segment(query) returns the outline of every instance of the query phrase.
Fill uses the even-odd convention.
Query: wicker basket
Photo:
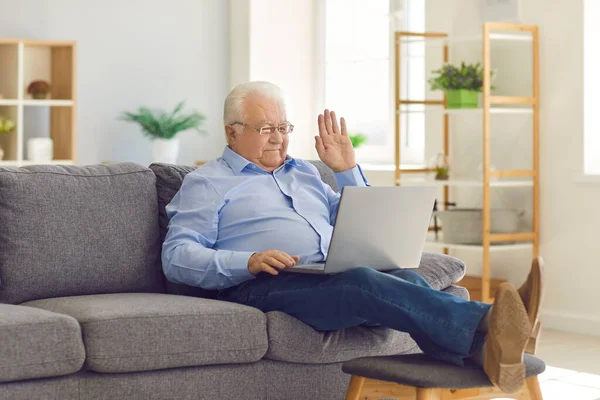
[[[483,211],[480,209],[453,209],[444,211],[436,211],[435,214],[441,219],[444,242],[458,244],[482,244],[482,215]],[[515,233],[519,231],[521,220],[524,212],[520,210],[506,209],[493,209],[491,212],[491,233]]]

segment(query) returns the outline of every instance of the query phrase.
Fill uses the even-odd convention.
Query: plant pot
[[[46,99],[48,95],[48,92],[36,92],[32,94],[33,99]]]
[[[153,162],[158,162],[172,164],[177,164],[177,160],[178,156],[180,143],[178,139],[154,139],[153,142],[152,155],[153,153]]]
[[[452,90],[446,91],[447,108],[450,109],[473,108],[478,108],[478,96],[479,92],[475,91],[460,89],[462,90]]]

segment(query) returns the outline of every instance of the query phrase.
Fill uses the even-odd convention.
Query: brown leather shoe
[[[541,329],[541,325],[539,319],[540,310],[543,297],[543,287],[544,275],[543,260],[540,256],[533,259],[531,270],[526,280],[521,286],[518,291],[527,311],[531,325],[533,329],[525,349],[525,352],[529,354],[535,354]]]
[[[523,362],[524,349],[532,329],[526,309],[516,288],[511,283],[502,283],[497,289],[494,302],[489,320],[489,328],[484,351],[484,369],[491,382],[506,393],[513,393],[521,389],[525,380],[525,366]]]

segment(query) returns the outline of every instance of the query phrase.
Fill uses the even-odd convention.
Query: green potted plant
[[[174,138],[178,133],[192,129],[201,132],[200,127],[205,118],[202,114],[194,110],[186,114],[181,112],[185,102],[180,102],[171,113],[160,110],[151,110],[146,107],[140,107],[137,113],[128,112],[124,112],[120,119],[127,121],[137,123],[141,126],[143,134],[153,142],[153,162],[160,162],[176,164],[179,151],[179,139]]]
[[[367,138],[364,134],[360,133],[351,133],[348,135],[351,141],[353,148],[357,148],[359,147],[367,141]]]
[[[463,61],[460,66],[454,66],[450,64],[445,64],[442,68],[432,71],[435,76],[428,81],[432,90],[440,90],[446,92],[446,100],[447,108],[478,108],[478,93],[481,92],[483,84],[483,69],[480,63],[466,65]],[[494,77],[492,72],[491,77]]]
[[[4,117],[0,117],[0,135],[5,134],[11,133],[14,129],[16,125],[13,121],[9,119]],[[4,151],[1,146],[0,149],[0,160],[2,160],[4,155]]]
[[[435,158],[433,169],[436,173],[435,180],[449,180],[449,173],[450,169],[449,165],[448,160],[444,153],[438,153]]]
[[[34,80],[28,85],[27,92],[29,94],[35,99],[46,99],[49,93],[50,93],[51,85],[47,82],[43,80]]]

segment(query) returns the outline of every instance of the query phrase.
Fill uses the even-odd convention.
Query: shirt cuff
[[[346,186],[369,186],[365,177],[358,163],[354,168],[341,172],[337,172],[333,175],[335,175],[336,181],[340,190]]]
[[[255,252],[234,251],[230,260],[230,266],[229,270],[231,275],[231,281],[237,285],[245,281],[255,278],[254,274],[251,274],[248,268],[248,263],[250,258]]]

